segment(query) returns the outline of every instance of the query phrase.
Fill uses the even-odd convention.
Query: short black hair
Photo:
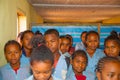
[[[107,37],[104,42],[104,47],[106,43],[106,42],[110,40],[115,41],[120,47],[120,40],[117,36],[111,35]]]
[[[60,35],[60,39],[66,39],[70,41],[71,43],[71,39],[67,36],[66,35],[62,35],[61,37]]]
[[[82,35],[85,33],[87,33],[87,31],[84,31],[82,32],[80,37],[82,38]]]
[[[100,37],[98,33],[99,32],[94,31],[91,31],[87,32],[85,39],[86,41],[88,37],[90,34],[95,34],[99,37],[97,38],[100,39]]]
[[[6,52],[6,47],[9,45],[17,45],[20,51],[21,49],[21,45],[15,40],[10,40],[7,42],[6,43],[4,47],[4,52]]]
[[[47,29],[49,30],[45,31],[44,35],[51,34],[55,34],[58,38],[59,36],[59,32],[55,29]]]
[[[20,40],[24,40],[23,39],[25,35],[25,34],[30,33],[34,34],[31,30],[27,30],[23,32],[21,36]]]
[[[35,33],[35,35],[42,35],[42,34],[38,29]]]
[[[113,29],[110,33],[110,35],[112,35],[118,37],[118,35],[116,31],[114,30]]]
[[[41,61],[46,62],[44,61],[49,60],[53,66],[54,61],[54,57],[51,51],[48,47],[43,44],[44,45],[40,45],[39,47],[33,49],[33,50],[30,57],[30,60],[31,66],[34,61],[39,61],[37,62]]]
[[[106,56],[108,57],[104,57],[99,60],[96,68],[96,71],[101,72],[105,64],[109,62],[116,62],[120,63],[120,59],[115,57],[110,57]]]
[[[88,64],[88,58],[86,52],[83,50],[77,50],[73,52],[72,57],[71,55],[72,60],[77,56],[79,55],[80,56],[84,57],[86,60]]]

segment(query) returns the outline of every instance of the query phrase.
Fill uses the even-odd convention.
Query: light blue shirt
[[[82,43],[84,42],[80,42],[76,44],[75,49],[76,50],[85,50],[86,48],[84,44]]]
[[[66,80],[76,80],[76,78],[72,68],[72,65],[70,65],[67,73]]]
[[[60,55],[64,55],[65,57],[69,57],[72,56],[68,53],[70,52],[65,52],[64,54],[59,50]]]
[[[87,78],[87,80],[95,80],[96,76],[95,70],[98,62],[101,58],[105,56],[105,55],[102,50],[98,49],[97,48],[93,56],[91,58],[87,52],[86,51],[88,59],[88,64],[85,71],[84,72],[84,73]]]
[[[24,80],[34,80],[33,75],[32,75],[28,78]],[[56,78],[53,76],[52,75],[53,80],[62,80],[57,78]]]
[[[75,74],[73,70],[72,65],[70,65],[68,70],[66,80],[77,80],[75,76]],[[84,73],[83,74],[84,76]]]
[[[55,69],[53,70],[53,74],[52,74],[55,78],[59,78],[56,80],[65,80],[67,72],[67,65],[65,60],[65,56],[61,55],[59,59]]]
[[[27,57],[22,54],[21,59],[20,57],[20,62],[26,64],[28,64],[29,66],[30,62],[30,58]]]
[[[17,75],[15,72],[11,67],[9,63],[0,68],[0,78],[1,76],[0,80],[23,80],[30,76],[31,74],[30,66],[25,64],[21,64],[19,70],[18,68]]]

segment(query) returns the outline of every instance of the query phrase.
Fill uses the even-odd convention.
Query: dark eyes
[[[107,76],[111,78],[115,76],[114,75],[113,73],[109,73]]]

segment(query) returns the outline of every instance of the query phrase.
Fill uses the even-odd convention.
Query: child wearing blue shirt
[[[53,76],[54,76],[58,78],[60,79],[58,80],[65,80],[67,71],[67,64],[65,60],[65,56],[64,55],[60,55],[59,50],[59,44],[60,46],[59,41],[59,32],[55,29],[48,29],[45,33],[44,35],[45,39],[46,45],[52,52],[54,56],[54,67]]]
[[[98,49],[99,45],[99,40],[100,38],[98,33],[94,31],[89,31],[86,35],[86,39],[85,37],[86,43],[85,41],[86,45],[86,51],[88,59],[88,64],[85,71],[84,72],[85,76],[86,74],[87,80],[95,80],[96,76],[95,72],[96,66],[100,58],[104,57],[105,55],[102,50]]]
[[[78,50],[74,52],[71,57],[71,64],[68,71],[66,80],[86,80],[86,77],[83,73],[83,72],[85,69],[87,65],[88,59],[87,60],[87,56],[85,52],[86,51],[80,50]]]
[[[30,70],[30,69],[29,65],[23,64],[25,63],[20,62],[20,58],[22,54],[21,50],[21,46],[20,45],[17,41],[13,40],[11,40],[7,42],[4,47],[4,51],[6,59],[8,63],[2,67],[0,69],[0,74],[1,80],[23,80],[31,75]]]

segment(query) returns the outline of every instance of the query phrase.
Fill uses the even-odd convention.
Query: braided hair
[[[100,59],[97,65],[96,71],[99,72],[101,72],[105,64],[109,63],[110,62],[115,62],[120,63],[120,59],[115,57],[104,57]]]

